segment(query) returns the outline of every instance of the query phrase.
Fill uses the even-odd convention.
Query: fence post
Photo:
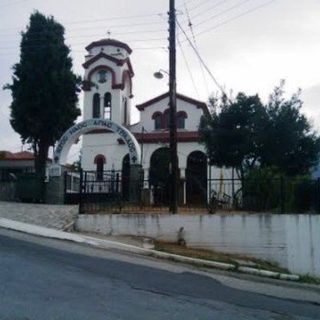
[[[63,189],[64,195],[64,204],[66,204],[67,200],[67,179],[68,171],[65,171],[64,174],[64,185]]]
[[[83,194],[82,196],[83,192],[83,169],[80,169],[80,173],[79,190],[79,214],[83,213]]]
[[[285,202],[284,185],[284,178],[285,177],[281,176],[280,181],[280,212],[283,214],[285,210]]]

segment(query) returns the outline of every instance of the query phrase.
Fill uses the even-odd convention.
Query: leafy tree
[[[258,95],[252,96],[247,96],[243,93],[239,93],[234,101],[230,101],[223,96],[219,108],[214,108],[221,111],[215,111],[211,116],[202,118],[200,126],[200,134],[202,142],[205,144],[209,158],[212,164],[221,167],[223,166],[237,168],[239,176],[244,177],[246,170],[254,167],[259,159],[259,151],[262,147],[261,144],[262,138],[261,138],[264,128],[266,116],[266,111],[262,104]]]
[[[307,119],[301,112],[301,108],[303,104],[300,98],[300,90],[289,99],[287,101],[284,97],[284,87],[285,83],[283,80],[279,86],[275,88],[266,107],[268,118],[268,124],[265,129],[263,147],[261,155],[261,167],[273,167],[278,169],[278,171],[287,175],[303,175],[309,173],[311,168],[317,165],[319,160],[320,144],[320,140],[316,133],[313,131],[311,126]]]
[[[30,22],[26,32],[22,32],[22,38],[20,46],[20,62],[13,66],[13,83],[4,87],[11,90],[13,100],[11,106],[11,124],[14,130],[20,134],[22,142],[31,144],[35,157],[35,165],[36,173],[42,178],[45,174],[45,165],[48,154],[48,150],[74,122],[80,114],[80,110],[77,106],[80,78],[71,71],[73,66],[69,48],[64,44],[64,27],[55,21],[53,17],[47,17],[36,11],[30,17]]]
[[[219,167],[224,166],[237,168],[240,177],[245,177],[253,168],[271,168],[275,172],[287,175],[299,175],[308,173],[310,169],[316,165],[319,159],[320,149],[320,139],[312,129],[307,119],[301,112],[302,103],[299,92],[286,101],[284,97],[284,81],[279,85],[270,96],[269,103],[265,107],[258,96],[247,96],[243,93],[238,94],[235,101],[230,102],[224,97],[220,104],[220,111],[215,111],[211,116],[203,118],[200,125],[200,134],[202,141],[205,145],[211,163]]]

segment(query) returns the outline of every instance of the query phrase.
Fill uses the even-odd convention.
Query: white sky
[[[320,97],[320,0],[185,0],[190,13],[200,54],[221,85],[235,93],[243,91],[249,94],[259,93],[264,100],[281,79],[286,79],[288,92],[293,93],[299,87],[303,89],[304,111],[312,120],[315,126],[319,129],[320,109],[318,105]],[[134,88],[134,104],[140,103],[162,93],[167,91],[167,79],[157,80],[153,78],[153,73],[161,68],[168,70],[167,33],[166,15],[169,0],[93,0],[89,1],[79,0],[0,0],[0,88],[11,80],[11,66],[19,61],[20,31],[24,30],[28,22],[30,14],[36,9],[45,14],[51,15],[66,28],[66,42],[70,45],[74,62],[74,72],[83,76],[82,64],[86,53],[84,47],[91,42],[107,36],[107,31],[111,30],[111,37],[127,43],[133,48],[132,60],[135,76],[133,80]],[[216,92],[217,88],[206,74],[204,82],[199,62],[184,38],[180,35],[183,51],[194,79],[195,89],[179,47],[178,48],[178,92],[206,101],[209,93]],[[10,92],[0,90],[0,150],[20,151],[21,145],[19,136],[10,128],[9,119]],[[177,0],[178,17],[186,31],[191,36],[183,0]]]

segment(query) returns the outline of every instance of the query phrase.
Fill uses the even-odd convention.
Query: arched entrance
[[[201,206],[206,204],[207,194],[207,157],[203,152],[199,151],[195,151],[189,154],[187,159],[186,180],[186,186],[187,204],[190,205],[201,205]]]
[[[124,127],[109,120],[97,119],[90,119],[79,123],[70,128],[62,137],[58,143],[54,153],[53,164],[50,170],[51,180],[58,179],[63,180],[61,167],[66,164],[67,156],[71,147],[80,136],[93,130],[106,129],[113,132],[124,141],[128,149],[128,161],[130,169],[130,181],[126,185],[127,191],[126,198],[135,203],[139,200],[140,194],[140,186],[141,164],[140,166],[141,152],[140,147],[134,136]],[[85,172],[81,170],[78,178],[79,182],[79,192],[78,197],[79,201],[79,212],[93,212],[97,208],[96,210],[100,210],[98,204],[111,203],[116,201],[120,203],[122,199],[122,193],[120,189],[120,175],[113,171],[109,175],[105,175],[103,169],[105,159],[97,158],[97,174],[92,175],[92,172]]]
[[[67,156],[71,147],[80,136],[85,134],[93,130],[100,129],[106,129],[111,131],[118,135],[126,144],[128,148],[130,160],[130,165],[139,165],[141,157],[141,150],[139,145],[137,141],[130,131],[124,127],[110,120],[96,119],[90,119],[79,123],[67,130],[59,141],[57,147],[55,148],[53,160],[53,165],[50,171],[51,176],[61,176],[61,170],[60,166],[66,164]]]
[[[169,176],[170,153],[169,148],[158,148],[152,155],[150,161],[150,166],[149,177],[150,185],[153,190],[153,194],[154,204],[159,205],[168,205],[170,197]]]

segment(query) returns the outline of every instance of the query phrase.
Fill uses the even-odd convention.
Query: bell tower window
[[[97,93],[95,93],[93,97],[93,102],[92,117],[95,118],[100,118],[100,95]]]
[[[111,93],[107,92],[104,96],[104,119],[111,120],[112,103],[112,98]]]
[[[101,83],[105,83],[107,80],[107,71],[105,70],[100,70],[97,74],[97,82]]]

